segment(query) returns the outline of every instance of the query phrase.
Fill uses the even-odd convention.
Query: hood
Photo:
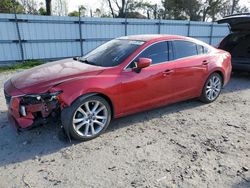
[[[21,72],[12,77],[11,81],[14,87],[26,94],[31,93],[43,93],[48,91],[52,87],[59,84],[69,80],[81,78],[87,76],[93,76],[98,74],[106,68],[86,64],[81,62],[76,61],[72,59],[67,59],[44,64]]]
[[[230,28],[232,32],[239,31],[250,31],[250,13],[246,13],[246,14],[233,15],[225,17],[223,19],[216,21],[220,24],[224,23],[228,23],[230,26]]]

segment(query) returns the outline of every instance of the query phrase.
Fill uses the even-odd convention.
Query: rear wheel
[[[103,132],[105,131],[109,124],[111,119],[111,111],[110,106],[106,100],[99,96],[90,96],[92,97],[84,98],[80,98],[76,100],[70,108],[69,110],[68,117],[65,118],[66,120],[69,125],[68,126],[70,135],[74,138],[78,140],[86,141],[97,137]]]
[[[222,85],[222,78],[218,73],[214,73],[210,75],[205,84],[203,88],[202,94],[200,98],[201,101],[205,103],[210,103],[216,100],[220,94],[221,93]]]

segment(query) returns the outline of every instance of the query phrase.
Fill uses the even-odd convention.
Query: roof
[[[166,39],[164,40],[175,39],[186,39],[187,37],[176,35],[170,35],[154,34],[147,34],[143,35],[133,35],[121,37],[118,39],[131,40],[147,41],[156,40],[161,40]]]

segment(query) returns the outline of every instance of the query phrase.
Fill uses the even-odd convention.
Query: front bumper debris
[[[46,119],[49,119],[50,116],[55,116],[57,115],[60,108],[60,104],[56,97],[56,95],[57,95],[61,94],[57,92],[55,96],[50,93],[49,94],[33,95],[28,95],[16,97],[11,97],[9,104],[7,100],[6,100],[8,107],[8,118],[10,123],[15,130],[24,129],[30,128],[39,124],[43,124],[43,123],[47,122]]]

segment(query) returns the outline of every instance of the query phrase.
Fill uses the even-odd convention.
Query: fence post
[[[126,16],[124,24],[125,24],[125,36],[127,36],[127,24],[128,24],[127,20],[127,16]]]
[[[15,14],[14,12],[15,19],[15,23],[17,31],[18,39],[18,41],[20,49],[21,57],[23,63],[24,61],[24,53],[22,43],[20,32],[18,21],[16,11],[16,7],[15,9]]]
[[[159,17],[158,26],[158,34],[161,34],[161,19]]]
[[[80,42],[81,56],[83,56],[83,44],[82,35],[81,20],[81,10],[79,7],[79,18],[78,16],[79,20],[78,19],[79,30]]]
[[[188,24],[188,37],[190,37],[190,31],[191,27],[190,29],[191,25],[191,21],[189,19]]]
[[[211,45],[212,44],[213,30],[214,26],[214,22],[211,22],[213,23],[209,26],[211,27],[210,31],[209,44]]]

